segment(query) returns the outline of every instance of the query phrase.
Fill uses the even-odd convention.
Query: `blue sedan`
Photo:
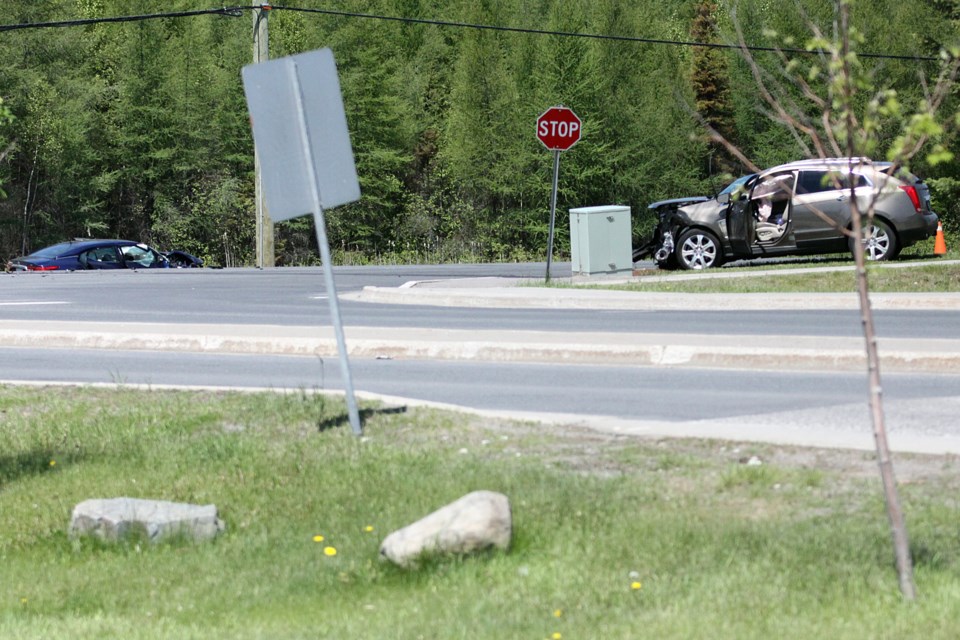
[[[144,244],[126,240],[77,240],[60,243],[37,251],[26,256],[13,259],[7,266],[8,270],[19,271],[68,271],[94,269],[120,269],[169,268],[173,266],[201,266],[202,262],[188,254],[177,252],[177,260],[173,261],[164,254]]]

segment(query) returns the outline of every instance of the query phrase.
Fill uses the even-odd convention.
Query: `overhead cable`
[[[272,9],[331,15],[349,17],[441,26],[528,34],[630,42],[650,44],[720,49],[748,50],[754,52],[779,52],[808,55],[815,55],[825,53],[818,49],[811,50],[795,48],[783,48],[746,45],[709,43],[600,34],[595,34],[512,27],[400,17],[322,9],[313,9],[270,5]],[[937,61],[937,57],[882,54],[858,53],[858,57],[918,61]]]
[[[19,30],[47,28],[61,28],[83,26],[95,24],[134,22],[158,19],[181,18],[202,15],[220,15],[232,17],[241,17],[246,7],[225,8],[161,13],[137,15],[80,19],[49,22],[10,24],[0,25],[0,32]]]
[[[786,53],[798,55],[820,55],[825,52],[820,49],[785,48],[764,46],[712,43],[627,36],[560,31],[405,17],[363,13],[326,9],[317,9],[268,4],[261,5],[227,7],[216,9],[86,19],[39,23],[25,23],[13,25],[0,25],[0,32],[25,29],[80,26],[92,24],[130,22],[167,18],[178,18],[202,15],[218,15],[238,17],[245,11],[254,10],[287,11],[345,17],[478,30],[572,38],[576,38],[698,48],[741,50],[745,49],[752,52]],[[862,58],[916,61],[938,61],[937,57],[930,56],[857,53]]]

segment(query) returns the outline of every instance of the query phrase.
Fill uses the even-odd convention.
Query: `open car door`
[[[764,176],[749,185],[748,191],[732,202],[727,212],[727,226],[729,241],[735,254],[742,257],[787,252],[796,248],[792,219],[792,197],[795,192],[796,174],[788,171]]]
[[[731,199],[726,214],[726,220],[728,239],[735,255],[740,256],[752,256],[753,239],[755,234],[755,220],[750,208],[750,201],[747,193],[743,193]]]

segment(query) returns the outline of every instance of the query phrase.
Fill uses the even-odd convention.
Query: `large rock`
[[[131,534],[141,534],[151,541],[157,541],[166,538],[180,536],[201,540],[211,539],[224,530],[225,524],[219,519],[216,505],[197,505],[164,501],[120,497],[111,499],[93,499],[82,502],[74,508],[69,529],[70,536],[92,535],[108,541],[115,541]]]
[[[512,533],[512,519],[509,501],[505,495],[489,491],[477,491],[466,495],[419,520],[387,536],[380,547],[380,556],[404,567],[415,565],[417,557],[426,552],[444,554],[464,554],[492,547],[507,549],[510,545]]]

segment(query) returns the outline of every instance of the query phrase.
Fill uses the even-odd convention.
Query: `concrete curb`
[[[349,353],[352,358],[398,358],[582,364],[610,364],[643,366],[852,371],[863,370],[866,365],[862,338],[628,333],[454,330],[365,327],[346,327],[345,332]],[[266,325],[231,325],[96,323],[12,321],[0,328],[0,346],[32,348],[142,350],[298,356],[336,357],[338,348],[331,328]],[[908,372],[960,373],[960,340],[879,339],[879,347],[884,370]]]
[[[341,299],[362,302],[386,304],[408,304],[437,306],[513,308],[625,310],[691,310],[707,308],[713,310],[807,310],[812,309],[859,310],[859,300],[856,293],[792,294],[685,294],[652,292],[648,293],[612,290],[551,288],[524,286],[515,280],[500,278],[500,287],[488,282],[478,286],[463,281],[438,283],[430,282],[411,282],[399,288],[367,286],[360,291],[341,294]],[[920,293],[914,294],[892,293],[875,293],[870,295],[872,308],[880,310],[905,309],[960,310],[960,293]]]

